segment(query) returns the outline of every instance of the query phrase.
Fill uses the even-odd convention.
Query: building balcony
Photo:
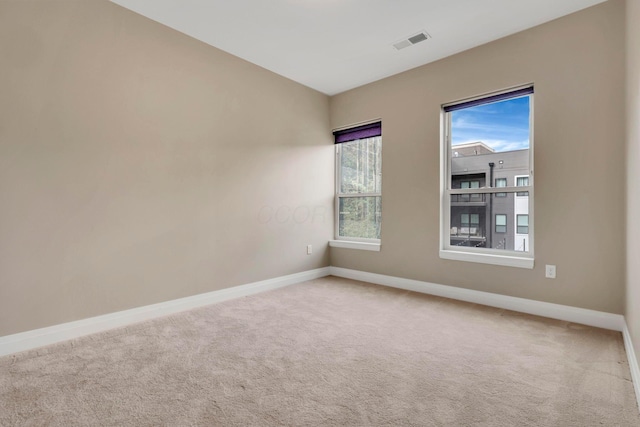
[[[451,245],[460,246],[472,246],[483,247],[487,239],[485,235],[483,227],[451,227],[450,233]]]
[[[487,198],[488,194],[482,193],[474,193],[472,194],[455,194],[451,195],[451,206],[487,206]]]

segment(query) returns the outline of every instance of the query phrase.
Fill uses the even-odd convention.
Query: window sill
[[[521,257],[490,254],[486,254],[463,252],[451,250],[440,250],[440,258],[445,259],[480,263],[512,267],[533,269],[534,265],[534,259]]]
[[[343,248],[360,250],[373,251],[379,252],[381,249],[381,244],[379,243],[360,242],[356,241],[336,240],[329,240],[329,246],[332,247]]]

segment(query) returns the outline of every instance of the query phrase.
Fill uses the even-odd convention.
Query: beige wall
[[[624,2],[614,0],[413,70],[337,95],[331,99],[332,128],[380,117],[383,123],[383,206],[382,249],[380,253],[331,248],[331,265],[616,313],[624,311],[625,172],[624,139]],[[533,270],[442,260],[438,254],[439,228],[439,136],[440,104],[530,82],[535,82],[535,190],[536,264]],[[558,277],[554,280],[544,278],[544,264],[556,264]]]
[[[327,242],[333,234],[333,152],[329,121],[328,97],[157,24],[107,1],[36,1],[0,0],[0,285],[0,336],[329,265]],[[306,244],[314,244],[314,255],[306,256]]]
[[[640,239],[640,169],[640,0],[627,0],[626,4],[627,44],[626,48],[627,54],[627,259],[626,316],[627,323],[634,345],[635,351],[640,363],[640,248],[638,243]]]
[[[333,152],[328,129],[382,117],[384,134],[382,251],[378,253],[332,248],[331,265],[618,313],[624,309],[625,174],[624,139],[624,2],[615,0],[446,59],[331,98],[325,96],[146,19],[106,1],[37,1],[3,0],[0,6],[0,336],[329,265],[327,242],[333,235]],[[528,270],[442,260],[438,257],[439,191],[439,107],[441,103],[529,82],[535,82],[536,269]],[[636,223],[640,205],[636,182],[640,182],[638,2],[627,1],[628,53],[628,229],[631,236],[640,236]],[[638,251],[629,238],[626,316],[638,349],[640,345],[640,312],[632,302],[640,300]],[[558,279],[543,279],[546,263],[558,265]],[[306,244],[314,244],[314,255],[306,256]]]

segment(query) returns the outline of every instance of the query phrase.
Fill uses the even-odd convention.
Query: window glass
[[[341,194],[367,193],[377,193],[381,192],[381,137],[375,137],[366,139],[353,141],[341,144],[340,163],[341,188],[340,190]]]
[[[524,176],[522,177],[517,177],[516,186],[528,186],[529,184],[529,180],[528,176]],[[524,196],[528,196],[528,192],[517,192],[516,194],[521,197]]]
[[[339,223],[339,235],[343,237],[351,237],[367,239],[380,239],[380,229],[381,197],[341,197],[339,200],[340,204],[339,209],[340,222]]]
[[[521,214],[523,215],[517,215],[517,233],[520,234],[528,234],[529,216],[527,215]]]
[[[507,231],[507,215],[503,214],[496,214],[495,219],[495,229],[496,233],[506,233]]]
[[[499,187],[498,188],[507,186],[507,178],[496,178],[495,183],[495,187]],[[496,193],[495,196],[498,197],[506,197],[507,195],[507,193]]]
[[[380,239],[382,217],[381,212],[381,176],[382,142],[381,136],[368,137],[336,144],[336,167],[337,171],[336,202],[337,213],[336,230],[336,239],[375,241]]]

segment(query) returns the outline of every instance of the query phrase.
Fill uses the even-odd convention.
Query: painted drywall
[[[333,152],[328,97],[179,33],[107,1],[31,0],[4,0],[0,2],[0,320],[0,336],[327,266],[329,259],[327,243],[333,232]],[[313,255],[306,255],[306,245],[313,244]]]
[[[638,362],[640,366],[640,262],[640,248],[638,244],[640,237],[640,224],[638,220],[640,216],[640,1],[634,0],[626,0],[626,18],[627,86],[626,90],[627,96],[627,212],[626,220],[627,230],[627,255],[626,306],[625,316],[636,354],[639,358]]]
[[[614,0],[404,73],[331,97],[331,121],[334,128],[381,117],[383,125],[383,217],[380,253],[331,248],[331,266],[341,267],[620,314],[624,311],[625,171],[624,39],[624,2]],[[535,83],[535,268],[531,270],[439,259],[440,142],[440,106],[445,103],[531,82]],[[557,264],[557,279],[544,279],[545,264]]]

